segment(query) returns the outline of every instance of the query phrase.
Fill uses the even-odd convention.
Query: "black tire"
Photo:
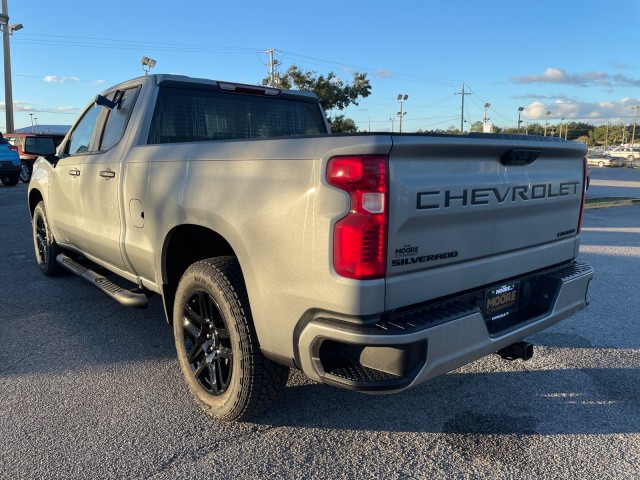
[[[21,162],[21,170],[19,174],[19,179],[24,183],[29,183],[30,179],[32,175],[32,167],[29,163],[25,162]]]
[[[0,180],[4,186],[16,186],[19,180],[19,174],[18,172],[16,173],[6,174],[1,176]]]
[[[61,266],[56,262],[56,256],[60,253],[60,249],[55,241],[51,230],[48,223],[44,202],[40,201],[37,205],[34,211],[32,219],[32,227],[36,260],[38,267],[43,274],[47,276],[55,276],[60,274],[63,270]]]
[[[225,421],[245,420],[269,408],[286,385],[289,369],[264,357],[260,350],[251,314],[246,290],[239,265],[235,257],[217,257],[193,263],[184,273],[179,283],[175,298],[173,317],[175,343],[179,363],[189,389],[208,414]]]

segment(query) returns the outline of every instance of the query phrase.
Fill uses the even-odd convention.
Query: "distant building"
[[[494,124],[490,123],[487,123],[483,124],[483,133],[494,133]]]
[[[31,126],[18,129],[15,130],[15,133],[41,133],[61,134],[66,135],[72,125],[43,125],[39,124],[32,127]]]

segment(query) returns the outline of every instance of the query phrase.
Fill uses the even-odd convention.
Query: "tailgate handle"
[[[511,149],[502,155],[501,160],[502,165],[526,165],[530,164],[538,158],[538,156],[541,152],[541,150],[529,149]]]

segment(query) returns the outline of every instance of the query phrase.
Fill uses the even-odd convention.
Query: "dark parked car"
[[[621,146],[612,149],[608,152],[609,156],[620,159],[621,166],[626,166],[631,168],[635,168],[640,162],[640,147],[625,147]]]
[[[33,165],[38,156],[26,154],[23,151],[26,138],[31,138],[35,137],[37,140],[44,137],[49,138],[53,138],[56,148],[61,143],[65,136],[61,134],[20,133],[8,133],[3,136],[12,145],[16,147],[18,152],[21,163],[21,168],[19,178],[22,182],[27,183],[30,181]]]
[[[12,145],[4,138],[0,136],[0,181],[6,186],[14,186],[18,183],[19,179],[21,165],[19,155],[16,147]]]

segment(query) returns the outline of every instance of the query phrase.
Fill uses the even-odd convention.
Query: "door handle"
[[[70,169],[68,173],[72,176],[79,176],[80,174],[80,170],[76,169]]]
[[[104,170],[99,172],[100,176],[106,178],[114,178],[115,176],[115,172],[110,170]]]

